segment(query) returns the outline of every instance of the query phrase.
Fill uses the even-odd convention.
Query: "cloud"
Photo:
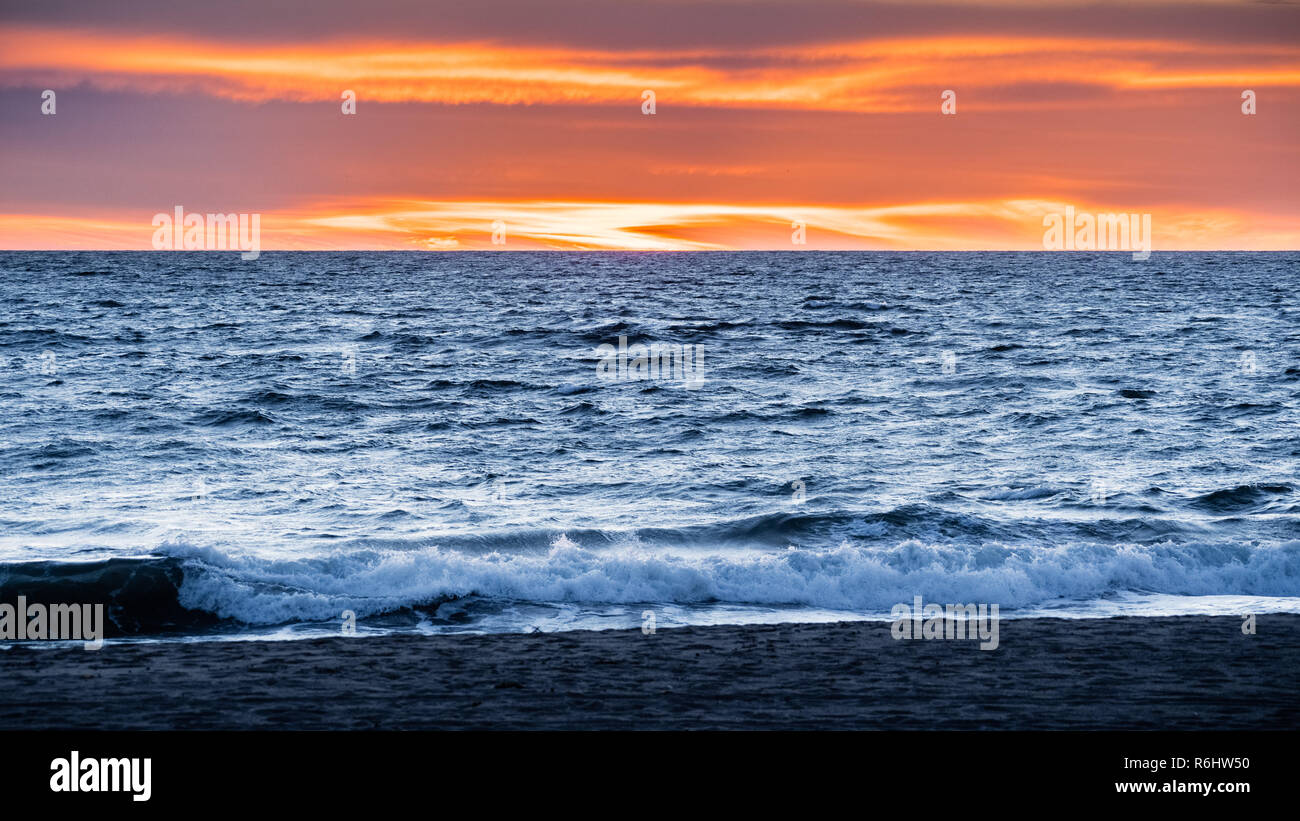
[[[185,37],[10,26],[6,29],[0,64],[7,85],[71,85],[85,81],[101,89],[175,93],[196,92],[239,101],[337,101],[344,89],[354,90],[361,102],[493,103],[507,105],[574,104],[638,104],[644,89],[654,90],[661,106],[881,112],[932,110],[939,90],[959,87],[979,110],[1004,110],[1030,107],[1109,104],[1115,95],[1134,90],[1300,86],[1300,42],[1273,46],[1206,45],[1189,55],[1186,44],[1173,39],[945,35],[774,46],[761,49],[663,50],[560,49],[494,42],[341,41],[332,43],[257,45]],[[1033,93],[1033,87],[1049,88],[1053,96]]]
[[[351,212],[339,213],[331,203],[312,209],[263,214],[261,247],[265,250],[606,250],[629,251],[778,250],[1042,250],[1043,216],[1074,206],[1078,213],[1107,213],[1116,209],[1107,204],[1033,200],[919,202],[881,207],[862,206],[760,205],[654,202],[503,201],[378,201],[361,204]],[[1282,250],[1299,246],[1300,230],[1284,215],[1265,217],[1226,210],[1182,212],[1165,209],[1153,214],[1154,249],[1207,249]],[[67,248],[148,249],[153,227],[146,221],[115,221],[101,217],[55,217],[35,215],[0,215],[0,247],[19,249]],[[796,222],[805,226],[806,245],[791,242]],[[492,243],[493,231],[504,225],[505,244]]]

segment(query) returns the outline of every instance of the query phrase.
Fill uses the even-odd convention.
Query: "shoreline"
[[[90,653],[78,647],[14,646],[0,654],[0,727],[10,730],[380,730],[413,729],[553,730],[902,729],[943,730],[1285,730],[1300,726],[1300,695],[1293,682],[1300,665],[1300,614],[1261,614],[1254,635],[1242,634],[1242,617],[1216,616],[1003,619],[998,649],[981,651],[977,640],[894,640],[888,621],[664,628],[649,636],[636,629],[525,634],[343,637],[275,641],[115,644]]]

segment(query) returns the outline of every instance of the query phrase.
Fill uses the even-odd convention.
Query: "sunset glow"
[[[788,36],[764,14],[742,29],[674,38],[633,28],[616,38],[618,11],[592,10],[590,32],[490,25],[462,19],[441,36],[413,23],[407,6],[379,4],[375,24],[364,31],[283,29],[257,37],[165,18],[92,26],[39,18],[7,20],[0,30],[4,157],[0,244],[7,248],[149,248],[151,215],[182,204],[197,211],[261,212],[265,248],[489,249],[492,222],[508,225],[509,248],[660,250],[789,248],[792,225],[805,223],[808,249],[1030,249],[1041,247],[1043,214],[1064,207],[1152,214],[1157,249],[1286,249],[1298,245],[1296,127],[1300,122],[1300,15],[1284,7],[1190,4],[1181,27],[1167,25],[1178,4],[1152,3],[1136,9],[1068,5],[1028,9],[1006,4],[941,6],[928,34],[903,5],[826,2],[808,5],[804,24]],[[990,23],[956,30],[941,23],[947,8],[964,19],[983,11]],[[58,115],[41,116],[42,90],[58,92]],[[1240,111],[1246,89],[1259,96],[1257,115]],[[955,92],[956,114],[940,113],[941,93]],[[356,94],[357,115],[340,113],[345,90]],[[836,25],[848,6],[860,11],[853,24]],[[683,7],[665,2],[657,8],[670,21]],[[641,109],[646,90],[655,93],[653,117]]]

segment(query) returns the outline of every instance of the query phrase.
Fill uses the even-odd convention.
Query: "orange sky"
[[[1300,7],[1162,2],[1108,6],[966,3],[944,6],[823,0],[795,6],[740,0],[650,3],[653,18],[610,5],[560,1],[549,19],[509,0],[491,0],[482,17],[448,7],[380,0],[365,16],[313,5],[323,19],[303,23],[238,3],[230,27],[162,3],[121,17],[97,5],[60,4],[7,17],[0,27],[0,183],[0,247],[12,249],[148,249],[152,214],[173,211],[261,213],[262,249],[861,249],[1041,249],[1044,215],[1064,211],[1150,213],[1156,249],[1299,249]],[[41,114],[42,90],[58,94],[55,115]],[[955,90],[957,114],[941,114],[941,93]],[[357,93],[356,115],[339,110],[344,89]],[[1244,89],[1257,95],[1257,114],[1241,113]],[[806,224],[807,246],[791,246],[794,224]],[[505,224],[505,245],[490,242],[495,221]],[[646,89],[656,94],[654,115],[641,111]]]

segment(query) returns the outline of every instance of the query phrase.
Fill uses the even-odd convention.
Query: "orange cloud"
[[[1198,46],[1194,55],[1175,40],[1029,36],[904,38],[749,50],[611,51],[510,46],[491,42],[341,42],[261,46],[161,35],[126,36],[48,27],[7,27],[1,32],[0,67],[10,84],[86,81],[111,90],[177,91],[192,90],[239,101],[338,101],[343,88],[355,90],[362,101],[525,104],[562,103],[639,105],[642,90],[655,90],[661,105],[868,111],[934,110],[939,90],[950,88],[995,90],[1027,85],[1051,87],[1092,86],[1113,92],[1159,89],[1300,86],[1300,46]],[[984,110],[1043,106],[1042,96],[1022,99],[1005,92],[963,100]],[[1061,90],[1058,104],[1079,104],[1075,96]]]
[[[361,36],[313,41],[300,31],[279,42],[43,24],[0,24],[0,83],[15,100],[43,88],[70,89],[57,117],[40,116],[34,101],[7,123],[0,197],[0,246],[11,248],[149,248],[149,216],[175,202],[262,213],[264,249],[492,249],[490,224],[506,221],[508,248],[662,250],[791,248],[792,222],[806,222],[809,249],[1033,249],[1041,246],[1042,214],[1070,203],[1082,211],[1152,213],[1156,248],[1299,248],[1294,190],[1296,104],[1300,102],[1300,43],[1259,33],[1280,16],[1252,17],[1250,38],[1213,35],[1230,13],[1217,7],[1179,31],[1196,33],[1194,47],[1160,25],[1113,27],[1115,37],[1075,16],[1042,18],[1029,27],[957,20],[945,31],[996,32],[923,34],[925,26],[850,25],[821,28],[817,37],[789,37],[770,22],[762,37],[692,38],[689,46],[658,49],[569,46],[523,30],[486,40],[487,25],[442,42],[394,22]],[[356,91],[363,117],[341,117],[338,107],[343,89]],[[1239,95],[1247,88],[1259,91],[1259,117],[1241,115]],[[957,90],[958,117],[940,116],[940,93]],[[656,92],[659,117],[639,116],[645,89]],[[118,92],[183,94],[165,100]],[[577,42],[612,43],[616,38],[591,36]]]
[[[1069,204],[1079,213],[1106,213],[1115,209],[1100,205],[1039,200],[915,203],[882,207],[617,202],[462,202],[380,201],[343,213],[329,206],[262,215],[262,250],[631,250],[636,251],[767,250],[1043,250],[1044,216],[1063,213]],[[1152,221],[1154,250],[1285,250],[1300,247],[1300,228],[1284,215],[1268,217],[1222,209],[1192,212],[1155,210]],[[21,250],[46,248],[148,250],[153,231],[148,214],[136,220],[0,214],[0,247]],[[505,223],[505,244],[492,244],[493,224]],[[807,245],[791,243],[797,222],[805,225]]]

